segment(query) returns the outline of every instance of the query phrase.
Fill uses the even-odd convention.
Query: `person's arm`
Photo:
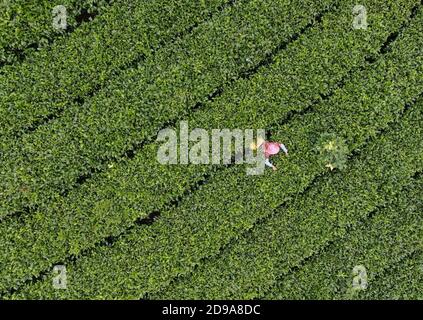
[[[272,168],[274,170],[276,170],[276,167],[270,162],[269,158],[266,158],[265,161],[265,165]]]
[[[287,155],[288,155],[288,150],[284,144],[281,143],[279,144],[283,152]]]

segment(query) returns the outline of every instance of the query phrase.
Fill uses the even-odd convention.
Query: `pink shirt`
[[[275,142],[264,142],[264,148],[265,156],[267,159],[270,155],[274,155],[278,153],[279,153],[280,149],[281,148],[279,143]]]

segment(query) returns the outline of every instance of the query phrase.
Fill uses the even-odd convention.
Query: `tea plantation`
[[[423,0],[171,0],[0,0],[0,299],[423,299]],[[158,160],[158,149],[164,144],[156,139],[163,129],[182,137],[182,121],[206,135],[214,130],[265,129],[267,140],[285,143],[290,155],[280,153],[269,158],[278,170],[265,169],[264,174],[247,175],[252,163],[186,163],[164,164]],[[177,142],[181,154],[183,140]]]

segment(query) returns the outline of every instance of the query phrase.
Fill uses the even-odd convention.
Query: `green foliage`
[[[31,51],[40,50],[47,45],[53,39],[63,36],[63,32],[58,31],[52,27],[53,17],[52,11],[55,6],[62,5],[67,8],[67,20],[68,30],[75,28],[78,23],[76,18],[84,11],[91,13],[101,13],[108,8],[110,1],[104,0],[39,0],[35,1],[19,0],[0,0],[0,64],[16,62],[20,55],[26,55]]]
[[[360,299],[367,299],[374,300],[378,299],[401,300],[423,300],[423,253],[420,245],[418,250],[409,255],[398,262],[390,264],[387,268],[378,274],[372,286],[371,290],[368,290],[361,292]]]
[[[423,12],[420,6],[414,19],[408,20],[412,8],[422,1],[413,0],[390,1],[366,0],[371,12],[368,31],[351,29],[352,0],[290,1],[231,1],[217,0],[201,1],[138,1],[120,0],[105,6],[95,20],[79,27],[69,35],[53,36],[54,41],[36,52],[25,51],[25,62],[3,66],[0,73],[0,293],[16,287],[17,291],[3,298],[99,298],[180,297],[241,298],[297,296],[356,298],[383,297],[382,289],[389,287],[401,297],[420,288],[414,281],[412,291],[388,281],[375,282],[392,264],[413,265],[407,258],[419,248],[421,236],[421,202],[414,203],[421,193],[421,178],[411,178],[423,165],[421,137],[423,114],[421,94],[423,90],[423,37]],[[268,128],[274,140],[284,142],[290,150],[290,157],[273,157],[279,171],[266,170],[263,176],[246,176],[246,166],[163,166],[156,159],[157,144],[152,142],[162,125],[187,119],[191,128]],[[369,266],[372,290],[350,294],[351,267],[358,264]],[[49,272],[57,262],[66,263],[69,289],[53,289]],[[18,37],[41,43],[38,27]],[[158,211],[161,216],[149,226],[136,221]],[[328,160],[339,169],[329,175],[324,166]],[[385,40],[399,30],[398,38],[386,48]],[[333,141],[336,153],[326,153],[324,146]],[[291,277],[302,265],[300,282]],[[315,266],[321,266],[322,273],[310,272]],[[395,278],[406,280],[412,271]],[[323,136],[315,146],[321,132],[336,133]],[[46,2],[36,7],[43,12]],[[94,4],[93,0],[77,2]]]
[[[333,133],[323,133],[319,138],[316,144],[316,150],[319,154],[325,166],[331,170],[338,169],[342,170],[345,169],[347,160],[348,150],[344,140]]]
[[[27,180],[32,185],[24,194],[11,192],[5,205],[11,205],[10,197],[19,196],[29,205],[36,203],[39,207],[40,219],[27,218],[22,221],[6,220],[1,229],[3,246],[7,249],[4,254],[5,261],[17,255],[29,257],[12,264],[4,270],[4,274],[15,273],[14,279],[18,279],[30,268],[35,273],[46,268],[52,259],[61,259],[69,253],[77,253],[79,249],[89,247],[109,235],[116,235],[120,233],[137,218],[145,216],[151,212],[160,210],[177,197],[203,179],[204,174],[214,172],[213,168],[193,166],[165,166],[159,165],[156,158],[156,145],[152,144],[140,150],[134,159],[128,163],[116,164],[105,173],[95,177],[79,188],[70,192],[66,198],[56,196],[52,183],[60,184],[58,191],[62,189],[76,177],[78,171],[84,164],[76,151],[71,152],[70,143],[63,143],[62,152],[52,146],[62,137],[66,137],[66,131],[52,139],[51,132],[59,129],[49,127],[46,135],[41,135],[35,144],[33,139],[28,142],[28,149],[40,144],[36,152],[23,156],[18,153],[9,157],[13,162],[12,168],[17,166],[17,159],[22,158],[30,164],[28,172],[38,172]],[[326,79],[329,88],[334,86],[333,80],[348,73],[351,69],[347,65],[340,71],[339,66],[335,64],[321,65],[322,57],[334,61],[350,53],[351,63],[358,59],[363,60],[366,53],[355,34],[338,31],[338,28],[348,28],[346,24],[340,22],[348,19],[347,10],[342,9],[343,15],[329,14],[334,18],[326,32],[322,33],[319,25],[303,35],[299,41],[277,56],[276,63],[267,70],[259,73],[249,81],[241,81],[235,84],[233,89],[228,88],[220,99],[209,103],[200,111],[190,116],[189,123],[194,126],[213,129],[221,125],[229,127],[249,127],[251,122],[248,116],[253,108],[260,105],[263,96],[271,96],[275,87],[285,90],[266,111],[255,118],[258,125],[267,127],[276,118],[284,118],[292,109],[291,105],[298,109],[305,109],[321,92],[321,84],[317,82],[312,95],[310,89],[299,92],[295,88],[305,85],[312,79]],[[309,46],[316,54],[301,62],[305,68],[311,68],[315,71],[307,73],[307,77],[298,77],[298,72],[303,72],[290,61],[299,61],[304,49],[303,45]],[[343,50],[331,51],[329,57],[326,48],[334,45],[340,38],[334,34],[342,34],[357,41],[346,40],[350,45]],[[388,31],[382,29],[374,31],[374,46],[380,45],[383,38],[387,36]],[[249,104],[239,110],[239,92],[249,92],[244,103]],[[97,202],[101,199],[112,200],[113,208],[107,210]],[[54,172],[49,166],[62,160],[64,165]],[[20,238],[21,246],[15,247],[7,244]],[[57,240],[55,234],[59,231],[67,236]],[[98,154],[101,146],[93,145],[93,150]],[[40,237],[37,226],[45,230]],[[72,126],[67,126],[67,134],[71,134]],[[71,157],[75,157],[75,168],[70,161]],[[238,110],[239,119],[231,117]],[[11,230],[22,230],[19,236]],[[21,263],[25,261],[32,261],[30,265]],[[55,162],[51,163],[52,157],[56,154]],[[389,10],[384,11],[390,17]],[[94,157],[93,164],[99,158]],[[24,168],[23,161],[19,166]]]
[[[107,87],[83,105],[70,105],[61,117],[36,131],[25,135],[20,139],[2,139],[2,164],[6,175],[0,183],[4,190],[0,196],[0,200],[9,199],[4,202],[0,201],[0,216],[45,202],[63,190],[71,188],[80,177],[95,169],[104,169],[107,163],[122,155],[135,144],[154,139],[157,132],[167,121],[186,115],[198,103],[203,101],[218,88],[239,77],[240,73],[260,63],[265,57],[267,52],[274,50],[278,43],[285,41],[307,24],[321,7],[334,1],[326,0],[321,3],[303,7],[304,1],[297,0],[301,9],[294,15],[288,15],[292,4],[283,0],[272,3],[272,8],[263,2],[246,3],[240,2],[207,23],[201,25],[190,34],[174,43],[163,47],[136,69],[127,70],[108,83]],[[12,128],[19,124],[15,116],[36,118],[31,109],[17,102],[17,97],[5,96],[23,109],[21,113],[12,108],[2,109],[13,117],[4,117],[11,121]],[[70,83],[61,99],[81,88]],[[89,78],[79,72],[71,78],[91,83]],[[24,94],[35,100],[43,91],[39,87],[35,96]],[[54,99],[48,105],[55,107],[62,105]],[[239,30],[246,30],[250,30],[242,37]],[[38,103],[36,113],[43,109]],[[227,38],[235,39],[228,44]],[[0,129],[8,130],[6,125]],[[29,191],[21,193],[22,188]],[[255,62],[246,62],[247,58]],[[61,76],[68,73],[61,71]],[[250,16],[256,17],[249,21]],[[233,121],[232,126],[238,122]]]
[[[355,265],[364,264],[370,273],[370,281],[377,265],[379,266],[389,258],[397,259],[420,243],[423,229],[423,217],[418,217],[421,207],[415,205],[416,196],[423,191],[422,179],[417,182],[410,178],[415,172],[423,169],[423,147],[412,135],[417,124],[423,121],[422,99],[394,127],[362,149],[360,155],[352,160],[348,169],[337,175],[327,175],[312,185],[308,191],[287,205],[277,209],[265,220],[260,221],[253,230],[240,236],[217,255],[205,261],[187,276],[179,278],[156,294],[149,295],[149,299],[243,299],[252,298],[305,299],[340,298],[351,285],[352,280],[351,271]],[[412,181],[409,191],[401,189]],[[363,222],[369,215],[373,215],[371,221]],[[401,241],[395,240],[399,232],[402,236]],[[352,227],[357,229],[345,236]],[[401,154],[402,161],[398,161],[397,154]],[[393,192],[380,192],[389,189]]]
[[[399,279],[407,270],[397,270],[388,277],[384,274],[401,261],[421,247],[423,231],[422,202],[417,200],[423,191],[423,181],[421,176],[413,180],[404,188],[395,190],[396,194],[386,199],[384,205],[374,211],[368,219],[359,221],[347,235],[327,247],[310,258],[301,268],[280,277],[275,285],[262,298],[269,299],[361,299],[372,297],[383,298],[392,298],[398,294],[389,289],[382,293],[380,289],[389,285],[397,287],[408,283]],[[359,290],[352,289],[353,269],[355,265],[362,265],[366,268],[367,278],[367,288]],[[391,148],[396,145],[395,136],[391,135]],[[396,134],[403,134],[399,130],[395,130]],[[409,136],[406,140],[413,140]],[[411,144],[414,148],[415,141]]]
[[[128,121],[153,101],[157,86],[150,88],[152,96],[145,94],[145,98],[140,97],[139,92],[145,92],[145,86],[134,80],[130,82],[142,88],[136,89],[127,87],[128,92],[122,98],[118,98],[124,88],[117,91],[112,101],[107,90],[86,107],[86,113],[79,113],[79,107],[72,108],[61,118],[16,142],[4,142],[2,162],[5,174],[1,183],[4,190],[0,198],[8,200],[0,203],[0,217],[23,208],[44,204],[62,190],[67,190],[73,186],[80,176],[87,174],[92,169],[103,169],[110,158],[118,157],[133,143],[138,143],[149,136],[153,138],[163,118],[175,116],[176,110],[186,108],[184,101],[179,100],[175,101],[172,91],[159,100],[166,109],[159,112],[160,118],[156,122],[144,117],[132,122]],[[350,16],[350,11],[343,7],[342,14],[329,14],[330,22],[323,37],[321,27],[317,26],[304,35],[300,40],[276,57],[276,64],[268,70],[264,70],[254,77],[254,85],[249,85],[249,81],[238,81],[234,86],[232,97],[217,107],[210,107],[208,102],[195,118],[198,126],[207,128],[211,122],[216,127],[247,127],[266,128],[277,119],[284,119],[291,110],[300,111],[309,106],[311,101],[319,99],[321,94],[326,94],[361,61],[370,51],[376,51],[390,33],[382,25],[372,31],[372,37],[364,39],[355,33],[348,32]],[[388,13],[385,4],[379,3],[386,15],[379,19],[394,19],[390,25],[394,29],[400,22],[399,15],[405,18],[408,13],[403,4]],[[273,108],[260,97],[273,96],[274,101],[280,102],[279,108]],[[179,80],[169,84],[169,90],[175,87],[175,83],[183,88],[187,85]],[[340,41],[347,44],[342,50],[331,50]],[[239,91],[242,96],[251,91],[251,98],[239,99]],[[274,88],[278,88],[278,95],[274,96]],[[370,39],[371,50],[366,45]],[[314,55],[307,55],[307,51],[314,52]],[[196,42],[203,42],[199,36],[193,39],[199,38]],[[236,109],[237,118],[232,117]],[[216,77],[214,73],[210,73],[210,77]],[[169,53],[170,60],[175,56]],[[190,64],[186,63],[188,73]],[[126,83],[120,79],[117,83]],[[346,38],[338,38],[340,34]],[[304,78],[304,70],[308,70]],[[204,99],[198,91],[200,99]]]
[[[142,63],[145,56],[149,56],[165,44],[171,41],[205,19],[210,14],[218,12],[218,8],[227,0],[207,0],[208,7],[200,7],[196,1],[188,0],[170,0],[149,1],[118,0],[92,22],[84,24],[67,37],[58,39],[48,46],[34,53],[22,63],[2,67],[0,75],[0,136],[4,144],[46,120],[69,108],[83,110],[88,107],[79,105],[111,81],[111,88],[102,95],[119,95],[118,89],[130,90],[129,83],[138,80],[131,78],[137,62]],[[126,79],[127,84],[121,84]],[[109,103],[118,103],[110,100]]]
[[[137,298],[149,292],[155,292],[169,284],[175,277],[192,272],[193,268],[206,258],[217,254],[221,248],[238,238],[243,231],[251,229],[257,222],[266,217],[292,197],[302,192],[318,176],[324,172],[312,147],[315,133],[324,128],[329,131],[338,132],[345,138],[351,151],[361,148],[375,133],[385,129],[399,118],[404,109],[405,104],[410,103],[423,91],[423,81],[414,70],[423,66],[420,50],[422,25],[419,16],[394,44],[392,51],[373,65],[356,73],[344,87],[337,90],[331,98],[315,106],[313,110],[282,125],[274,125],[274,138],[280,140],[282,135],[294,148],[289,158],[276,159],[282,169],[278,175],[268,170],[265,175],[254,177],[246,176],[244,167],[236,165],[215,173],[209,181],[198,190],[181,200],[177,207],[161,210],[160,218],[150,226],[135,226],[116,242],[112,247],[104,246],[98,247],[88,255],[79,258],[76,263],[69,263],[69,282],[73,283],[69,290],[60,292],[51,289],[50,278],[24,288],[13,297],[43,298],[66,297],[103,297]],[[165,195],[171,186],[177,190],[187,183],[182,179],[187,172],[200,174],[202,166],[175,167],[171,173],[168,167],[162,168],[164,190],[157,189],[156,193],[151,193],[149,199],[159,198],[157,191]],[[119,178],[131,179],[135,183],[137,179],[140,190],[149,190],[148,185],[157,185],[157,180],[144,179],[150,167],[139,170],[146,159],[137,155],[125,168],[126,175]],[[391,171],[370,171],[377,179],[386,179],[380,192],[388,196],[394,193],[398,176]],[[131,209],[145,210],[145,206],[152,205],[149,201],[129,201],[129,206],[118,214],[124,214]],[[92,243],[86,239],[77,240],[79,235],[73,231],[68,233],[68,246],[72,247],[81,242]],[[96,220],[90,215],[69,215],[70,221],[59,225],[74,225],[79,220],[86,222],[85,218]],[[421,161],[414,161],[411,166],[404,166],[405,179],[421,165]],[[216,101],[216,113],[219,106],[226,106],[231,96],[227,94]],[[331,219],[344,226],[349,224],[349,218],[339,215]],[[325,219],[317,220],[320,216],[315,213],[314,227],[326,226]],[[49,245],[52,255],[63,249],[63,243],[53,248]],[[93,234],[93,228],[89,226],[84,233],[85,238]],[[273,108],[269,105],[268,110],[280,108],[280,103],[274,101]],[[351,180],[363,179],[361,170]],[[319,232],[312,233],[306,235],[320,238]],[[394,80],[396,84],[380,94]],[[321,210],[325,209],[328,202],[320,203]],[[130,190],[131,181],[125,180],[125,185]],[[27,260],[37,263],[42,261],[38,258]],[[79,229],[82,233],[85,224],[79,223]],[[123,189],[114,189],[121,195],[132,193],[120,193]],[[40,239],[37,244],[42,246],[44,239]],[[373,192],[372,196],[379,197],[378,192]],[[360,201],[354,201],[353,206],[359,205]],[[394,163],[404,159],[394,158]],[[256,92],[251,91],[251,100]],[[144,195],[134,192],[139,198]],[[287,231],[293,227],[289,223]],[[373,157],[371,161],[380,161]],[[376,109],[378,116],[373,116]],[[49,265],[47,260],[42,265]]]

